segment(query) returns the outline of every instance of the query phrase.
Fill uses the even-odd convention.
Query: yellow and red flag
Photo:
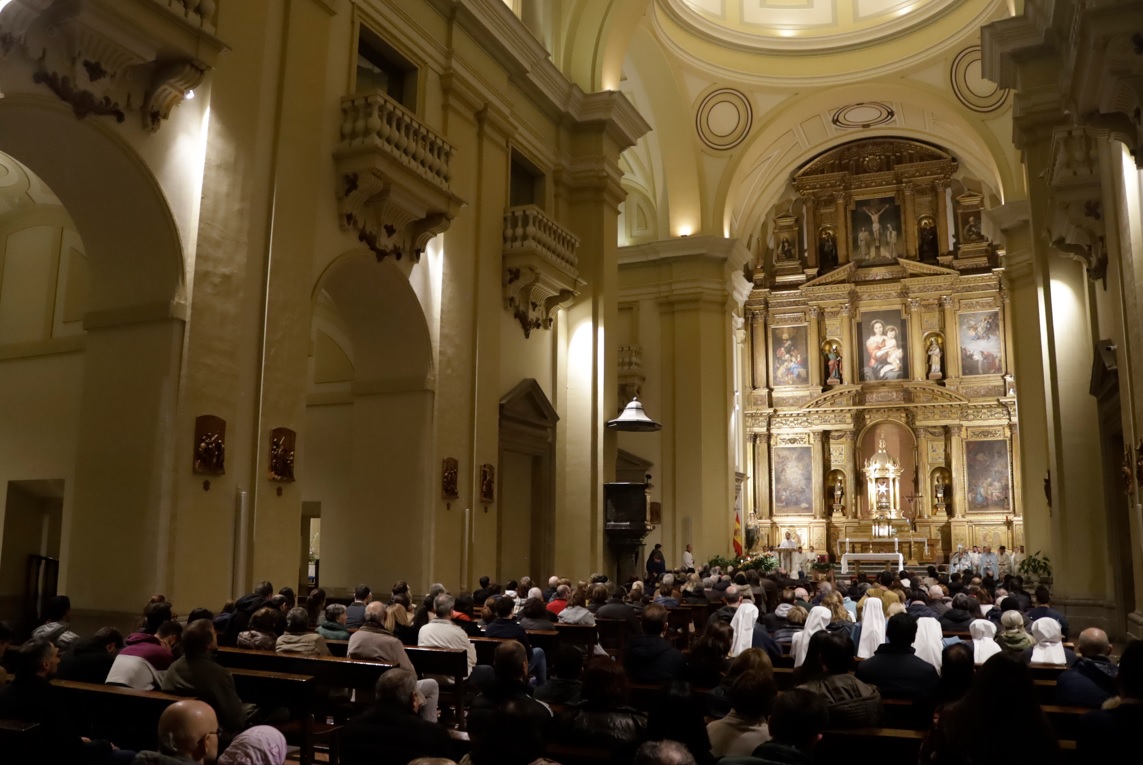
[[[744,550],[742,524],[741,521],[741,513],[740,509],[736,507],[734,531],[733,534],[733,545],[736,556],[741,556]]]

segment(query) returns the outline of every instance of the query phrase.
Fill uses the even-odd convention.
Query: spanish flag
[[[733,536],[733,545],[736,556],[740,556],[743,554],[743,535],[741,519],[741,509],[736,507],[735,520]]]

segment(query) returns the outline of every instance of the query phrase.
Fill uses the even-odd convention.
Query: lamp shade
[[[646,414],[641,403],[637,397],[633,397],[618,417],[607,422],[608,429],[630,432],[653,432],[661,429],[661,424],[650,419]]]

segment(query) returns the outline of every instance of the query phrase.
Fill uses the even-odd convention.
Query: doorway
[[[500,469],[498,492],[499,498],[497,532],[497,576],[501,582],[529,575],[538,580],[547,575],[554,565],[555,433],[558,416],[537,381],[529,378],[524,380],[500,400],[499,459]]]
[[[39,603],[46,583],[42,578],[43,567],[30,567],[30,559],[39,558],[59,559],[60,554],[64,488],[64,479],[8,481],[3,526],[3,541],[0,547],[0,619],[15,625],[21,634],[30,630],[39,611]],[[35,581],[29,581],[29,571],[35,571]]]

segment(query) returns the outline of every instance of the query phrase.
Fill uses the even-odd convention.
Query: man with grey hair
[[[409,672],[416,672],[401,641],[384,627],[388,606],[380,601],[374,601],[366,605],[363,626],[350,636],[347,652],[348,658],[378,661],[394,665]],[[417,682],[417,689],[423,699],[419,709],[422,719],[431,722],[437,722],[439,691],[439,685],[436,680],[429,678]]]
[[[943,589],[938,583],[929,588],[928,594],[929,598],[928,608],[937,614],[938,618],[946,613],[951,607],[951,600],[946,597]]]
[[[649,741],[640,746],[635,756],[635,765],[696,765],[696,759],[684,745],[676,741],[670,740],[661,741]]]
[[[206,703],[195,700],[185,700],[174,703],[165,709],[159,719],[158,730],[159,751],[144,751],[137,753],[135,762],[141,765],[172,765],[190,762],[211,765],[216,761],[219,742],[219,725],[214,710]]]
[[[554,616],[558,616],[567,606],[572,592],[570,586],[562,584],[557,586],[555,593],[547,605],[547,610]]]
[[[374,705],[344,726],[340,736],[341,746],[340,761],[345,765],[362,765],[383,762],[406,763],[418,757],[448,757],[453,755],[453,748],[446,730],[438,724],[428,722],[421,713],[423,703],[415,673],[405,669],[397,668],[385,672],[376,683]]]
[[[728,624],[732,621],[736,611],[741,602],[742,595],[737,585],[730,585],[723,593],[723,597],[724,605],[713,613],[711,615],[708,620],[708,624],[712,624],[717,621],[722,621]]]
[[[1058,676],[1056,683],[1055,703],[1060,706],[1076,706],[1098,709],[1110,698],[1117,695],[1116,680],[1118,668],[1110,658],[1112,648],[1107,635],[1102,629],[1092,627],[1084,630],[1080,634],[1075,648],[1080,658],[1069,668]]]
[[[470,676],[477,662],[476,649],[465,631],[451,620],[455,602],[454,597],[446,592],[437,595],[433,601],[433,612],[429,622],[421,628],[418,634],[418,646],[464,650],[468,657],[468,672]]]

